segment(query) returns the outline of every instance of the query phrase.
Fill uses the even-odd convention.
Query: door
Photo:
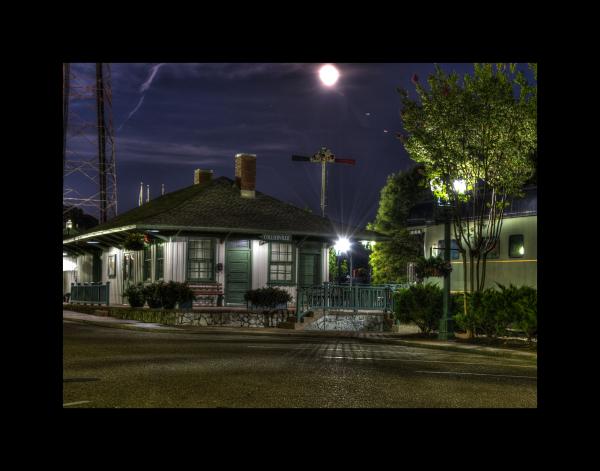
[[[320,254],[306,253],[301,252],[299,258],[299,286],[314,286],[320,284],[320,275],[319,277],[320,266],[319,262],[320,258]]]
[[[251,246],[249,240],[237,240],[226,242],[225,271],[225,303],[228,305],[245,305],[244,295],[251,287]]]

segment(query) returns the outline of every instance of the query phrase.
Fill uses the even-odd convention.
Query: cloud
[[[152,67],[151,68],[147,79],[141,86],[139,91],[142,95],[138,103],[134,109],[130,112],[128,116],[125,120],[119,127],[116,131],[120,131],[123,127],[140,108],[144,100],[145,94],[150,87],[158,71],[166,63],[159,63]]]
[[[149,78],[141,85],[140,89],[140,93],[142,93],[148,90],[158,71],[162,66],[167,65],[164,63],[159,63],[151,68]]]

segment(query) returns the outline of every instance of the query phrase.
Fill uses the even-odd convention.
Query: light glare
[[[455,191],[459,194],[464,194],[466,191],[466,182],[463,180],[455,180],[453,184],[454,188]]]
[[[336,242],[334,248],[338,254],[343,253],[347,253],[350,248],[350,241],[345,237],[340,237]]]

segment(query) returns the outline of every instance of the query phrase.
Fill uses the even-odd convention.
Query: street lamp
[[[448,340],[454,338],[454,332],[452,314],[449,307],[450,297],[450,288],[451,284],[450,273],[449,271],[444,274],[443,293],[443,314],[440,323],[438,337],[441,340]],[[444,221],[444,260],[447,264],[451,264],[451,247],[450,230],[451,216],[449,210],[450,203],[442,204],[442,199],[438,197],[438,206],[443,207]],[[466,192],[466,181],[457,179],[453,181],[453,188],[456,193],[463,194]],[[430,182],[432,192],[441,191],[443,187],[437,178]],[[446,183],[449,183],[449,179],[446,177]]]

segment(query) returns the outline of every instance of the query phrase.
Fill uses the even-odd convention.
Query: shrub
[[[498,283],[501,292],[504,297],[505,309],[512,325],[514,327],[524,332],[530,340],[537,335],[537,290],[531,287],[526,286],[516,287],[511,284],[508,288]]]
[[[141,307],[145,304],[144,288],[141,282],[136,285],[132,285],[129,286],[124,290],[123,295],[126,296],[131,307]]]
[[[399,290],[394,294],[395,298],[394,308],[396,317],[401,323],[414,322],[424,334],[428,334],[433,331],[438,329],[440,320],[443,313],[443,291],[438,287],[429,283],[415,285],[408,288]]]
[[[454,316],[457,326],[462,329],[471,331],[475,334],[483,334],[491,338],[495,338],[506,334],[509,326],[513,326],[524,331],[530,340],[537,332],[537,291],[529,287],[516,287],[511,284],[508,288],[498,283],[499,291],[491,288],[482,291],[474,292],[468,296],[468,305],[467,316],[462,310]]]
[[[281,304],[285,304],[291,301],[291,295],[285,290],[278,288],[269,287],[267,288],[262,288],[253,290],[249,290],[245,293],[244,298],[246,302],[250,302],[252,305],[264,308],[274,308]]]
[[[144,295],[149,307],[152,308],[161,308],[163,305],[163,299],[162,299],[164,287],[164,282],[160,281],[160,282],[153,283],[144,287]]]
[[[173,288],[176,292],[177,296],[177,301],[180,308],[184,304],[188,304],[197,298],[196,297],[192,289],[188,286],[187,282],[180,283],[174,282],[170,282],[175,284]]]
[[[170,281],[162,286],[160,291],[160,295],[162,302],[163,307],[166,309],[175,309],[175,306],[179,300],[180,285],[182,284],[174,281]]]

